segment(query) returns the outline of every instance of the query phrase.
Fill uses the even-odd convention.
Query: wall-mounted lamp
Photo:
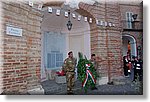
[[[68,15],[69,19],[67,25],[68,30],[70,31],[72,27],[72,24],[70,20],[70,11],[69,9]]]
[[[137,18],[138,14],[133,14],[132,16],[134,20],[134,22]]]

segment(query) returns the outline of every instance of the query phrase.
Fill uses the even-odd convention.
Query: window
[[[133,13],[131,12],[126,12],[126,16],[127,26],[128,29],[132,29],[132,24],[133,18],[132,17]]]
[[[48,55],[47,60],[47,67],[50,68],[58,68],[62,66],[63,64],[63,53],[61,53],[58,51],[51,51],[51,53],[48,53],[47,57]]]
[[[64,34],[57,32],[45,32],[44,37],[44,49],[43,53],[44,57],[44,66],[49,69],[61,68],[62,65],[66,55],[66,34]]]

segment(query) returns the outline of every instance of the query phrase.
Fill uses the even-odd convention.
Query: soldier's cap
[[[93,56],[97,56],[94,54],[90,55]]]
[[[71,51],[67,53],[69,54],[67,55],[69,55],[74,52]]]

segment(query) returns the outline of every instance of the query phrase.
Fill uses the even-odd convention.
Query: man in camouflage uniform
[[[98,68],[98,64],[96,60],[96,56],[97,55],[93,54],[91,56],[90,62],[91,60],[91,62],[94,66],[94,68],[96,72],[97,76],[98,74],[97,70]],[[90,90],[94,90],[97,89],[96,86],[94,86],[90,88],[92,89]]]
[[[96,60],[96,56],[97,55],[93,54],[92,53],[91,58],[90,60],[93,65],[94,65],[95,71],[97,71],[98,65],[97,61]]]
[[[75,72],[76,60],[77,59],[73,58],[73,53],[71,50],[68,54],[68,58],[65,59],[63,67],[63,71],[66,73],[67,87],[67,93],[69,94],[73,94],[72,89],[74,85],[75,79],[74,80],[75,74]]]

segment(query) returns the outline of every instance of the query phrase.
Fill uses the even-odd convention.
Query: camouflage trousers
[[[66,75],[67,87],[67,91],[68,93],[72,93],[73,91],[72,90],[74,86],[75,80],[74,75],[76,74],[73,72],[67,72]]]

